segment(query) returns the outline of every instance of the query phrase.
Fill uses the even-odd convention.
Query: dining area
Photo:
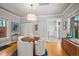
[[[31,36],[22,36],[18,37],[17,46],[17,52],[18,56],[47,56],[47,50],[45,48],[45,40],[40,38],[39,36],[35,35]]]

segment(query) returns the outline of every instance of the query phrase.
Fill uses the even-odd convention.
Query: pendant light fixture
[[[33,5],[31,3],[30,7],[31,5],[31,13],[27,14],[27,20],[33,21],[37,20],[37,16],[36,15],[32,13],[32,9]]]

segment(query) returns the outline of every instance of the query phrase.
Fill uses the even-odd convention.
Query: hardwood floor
[[[8,56],[12,55],[14,51],[15,51],[17,46],[16,43],[12,43],[14,44],[10,44],[11,46],[1,51],[0,52],[0,56]]]
[[[56,42],[46,42],[46,46],[45,44],[47,51],[48,49],[48,56],[68,56],[68,55],[61,47],[60,43]]]
[[[60,45],[60,43],[52,42],[46,42],[45,46],[48,52],[48,56],[67,56],[67,54],[65,52],[65,50],[64,52]],[[11,46],[1,51],[0,52],[0,56],[8,56],[12,55],[12,54],[16,49],[17,45],[16,47],[16,43],[12,43],[14,44],[11,44]]]

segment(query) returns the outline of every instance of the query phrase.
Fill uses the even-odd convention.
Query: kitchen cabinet
[[[73,56],[79,56],[79,45],[72,42],[73,41],[67,40],[69,39],[62,38],[62,40],[61,45],[64,50],[70,55]]]

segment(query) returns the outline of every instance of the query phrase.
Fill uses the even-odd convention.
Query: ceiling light
[[[37,16],[34,14],[31,13],[27,15],[27,20],[31,20],[32,21],[37,20]]]
[[[31,13],[27,14],[27,20],[28,20],[32,21],[37,20],[37,16],[33,13],[32,12],[32,8],[31,11]],[[31,9],[32,7],[33,5],[31,3],[30,7],[31,6]]]

